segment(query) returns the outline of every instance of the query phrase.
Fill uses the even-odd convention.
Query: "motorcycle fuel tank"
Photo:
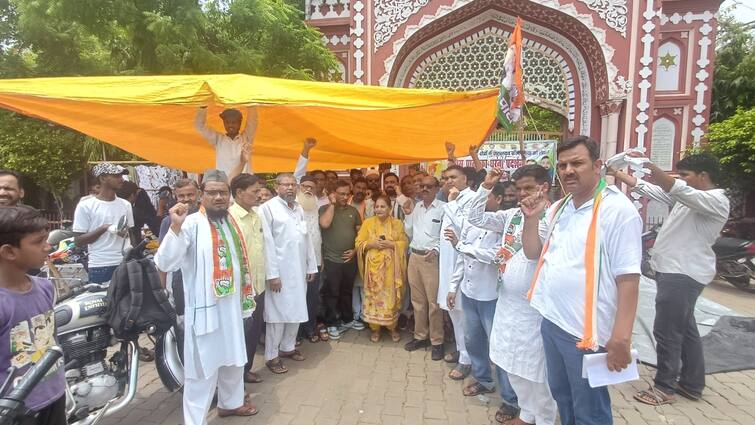
[[[96,292],[94,293],[84,293],[63,302],[55,306],[55,321],[58,334],[60,335],[83,328],[107,324],[104,316],[108,307],[107,297],[106,292]]]

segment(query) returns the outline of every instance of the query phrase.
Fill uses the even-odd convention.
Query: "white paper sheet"
[[[591,388],[595,388],[610,385],[614,385],[639,379],[639,373],[637,364],[638,356],[638,351],[632,348],[631,353],[633,361],[629,364],[627,368],[619,372],[610,371],[607,366],[607,353],[588,354],[583,357],[583,364],[582,377],[588,379]]]

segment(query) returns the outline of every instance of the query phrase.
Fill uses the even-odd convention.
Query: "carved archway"
[[[445,46],[435,46],[435,50],[424,51],[416,66],[411,65],[406,76],[411,76],[407,84],[405,75],[401,70],[396,85],[412,87],[457,90],[470,90],[497,86],[500,82],[500,77],[510,32],[498,26],[491,25],[484,28]],[[569,130],[574,130],[576,116],[587,118],[578,127],[589,128],[591,104],[589,86],[584,78],[574,77],[573,66],[559,51],[530,37],[525,41],[524,54],[524,68],[530,71],[525,74],[525,87],[528,101],[556,112],[566,118]],[[580,63],[577,72],[587,72],[584,63]],[[421,46],[417,49],[421,52],[426,49]],[[581,108],[578,114],[577,107]]]

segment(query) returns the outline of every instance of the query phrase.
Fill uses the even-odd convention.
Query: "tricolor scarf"
[[[523,223],[523,215],[520,209],[514,215],[510,221],[503,238],[503,243],[499,251],[496,256],[495,261],[499,266],[499,271],[502,275],[505,271],[507,262],[518,252],[521,250],[522,246],[521,232],[517,232],[517,228]]]
[[[592,216],[587,236],[585,251],[585,272],[586,276],[585,287],[585,313],[583,338],[577,344],[577,349],[597,351],[599,347],[596,336],[597,328],[597,301],[600,277],[601,263],[601,244],[599,211],[603,198],[602,194],[607,185],[605,180],[601,179],[593,196]],[[528,300],[531,300],[544,262],[544,258],[549,248],[553,230],[565,207],[572,198],[570,193],[553,209],[546,239],[527,296]]]
[[[201,206],[200,211],[207,218],[210,225],[212,243],[213,271],[212,290],[217,299],[236,293],[236,283],[233,276],[233,260],[231,256],[230,245],[226,233],[222,228],[222,221],[210,220],[207,216],[205,208]],[[232,241],[240,268],[241,284],[241,300],[242,314],[246,315],[252,312],[255,307],[253,287],[246,248],[240,228],[229,213],[226,218],[228,222]]]

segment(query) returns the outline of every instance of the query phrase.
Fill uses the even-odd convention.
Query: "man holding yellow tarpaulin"
[[[252,173],[251,158],[252,146],[258,123],[257,111],[255,107],[246,108],[248,112],[245,129],[240,134],[241,125],[243,117],[241,111],[234,109],[226,109],[220,114],[226,133],[220,133],[207,125],[207,106],[199,107],[195,120],[195,128],[213,147],[216,153],[215,168],[224,172],[230,179],[242,172]],[[242,164],[248,159],[248,164]]]

